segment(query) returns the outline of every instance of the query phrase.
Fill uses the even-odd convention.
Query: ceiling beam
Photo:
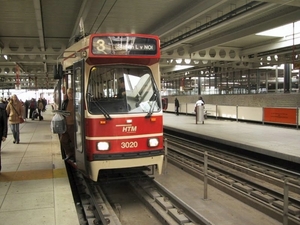
[[[41,4],[40,0],[33,0],[35,12],[36,19],[38,31],[39,38],[40,44],[40,48],[43,53],[45,52],[45,44],[44,33],[43,20],[42,15]],[[44,65],[44,72],[47,72],[46,57],[46,55],[45,54],[41,54],[42,59],[43,57]]]
[[[150,33],[154,33],[160,36],[161,39],[165,38],[165,36],[171,34],[169,33],[175,32],[179,29],[186,25],[187,25],[198,18],[202,15],[204,15],[214,9],[227,2],[229,0],[213,0],[207,1],[203,0],[201,1],[195,1],[193,2],[194,6],[193,7],[189,7],[186,11],[180,14],[180,16],[176,15],[165,23],[165,24],[154,30]]]
[[[232,29],[228,29],[224,32],[216,34],[212,37],[212,36],[200,39],[203,34],[205,33],[199,34],[198,38],[200,43],[195,45],[191,48],[191,52],[193,52],[219,45],[222,43],[230,42],[234,40],[266,30],[286,24],[300,19],[300,9],[296,8],[286,7],[281,7],[281,14],[275,17],[271,14],[265,17],[262,17],[256,20],[253,20],[247,23],[245,23],[239,26],[233,27]],[[264,8],[265,11],[274,9],[279,10],[279,6],[271,6],[273,7],[268,9],[264,7],[259,10],[260,12]],[[243,20],[243,18],[236,18],[239,20]],[[260,13],[257,10],[255,13]],[[221,27],[215,27],[218,29]]]

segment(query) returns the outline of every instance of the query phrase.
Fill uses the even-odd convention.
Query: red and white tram
[[[162,107],[160,95],[160,74],[159,70],[160,48],[160,42],[158,37],[153,35],[117,33],[108,34],[92,34],[83,38],[70,47],[66,49],[56,72],[55,76],[60,79],[59,84],[66,89],[72,86],[74,93],[74,101],[75,119],[77,127],[75,134],[75,155],[77,168],[96,182],[100,170],[150,166],[155,164],[161,174],[164,155],[163,148],[163,130]]]

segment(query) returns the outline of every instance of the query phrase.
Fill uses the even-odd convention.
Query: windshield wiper
[[[111,120],[112,119],[109,114],[98,102],[94,102],[96,107],[98,108],[107,120]],[[89,97],[93,97],[94,96],[90,93],[87,93]],[[91,101],[89,99],[89,105]]]
[[[154,108],[157,103],[157,98],[158,94],[156,91],[150,99],[151,101],[152,99],[152,104],[146,116],[144,117],[147,118],[151,117],[152,113],[153,115]],[[155,97],[154,98],[154,99],[151,98]],[[150,100],[149,102],[151,102]]]

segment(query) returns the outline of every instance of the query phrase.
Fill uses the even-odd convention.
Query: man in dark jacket
[[[28,112],[30,104],[30,100],[26,100],[24,105],[25,107],[25,119],[32,117],[30,115],[28,118]]]
[[[3,101],[3,98],[0,98],[0,138],[1,136],[0,145],[0,172],[2,168],[1,163],[1,147],[2,141],[4,142],[6,140],[7,136],[8,129],[7,116],[6,109],[6,105]]]
[[[179,114],[179,105],[180,107],[179,101],[176,97],[175,99],[175,110],[177,117]]]
[[[73,88],[69,88],[67,91],[67,99],[64,100],[62,104],[62,110],[64,110],[70,112],[70,116],[67,116],[66,119],[67,129],[65,133],[61,134],[60,139],[61,145],[64,151],[66,156],[65,160],[70,160],[75,161],[75,153],[74,134],[75,132],[74,109],[73,92]]]
[[[33,97],[30,102],[30,103],[29,107],[30,111],[29,115],[32,120],[36,119],[34,117],[34,113],[32,112],[36,112],[37,104],[35,99]]]

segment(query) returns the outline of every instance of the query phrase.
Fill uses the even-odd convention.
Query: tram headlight
[[[107,142],[98,142],[97,145],[97,150],[101,151],[105,151],[109,150],[109,143]]]
[[[154,147],[158,146],[159,142],[157,138],[152,138],[148,139],[148,146],[150,147]]]

